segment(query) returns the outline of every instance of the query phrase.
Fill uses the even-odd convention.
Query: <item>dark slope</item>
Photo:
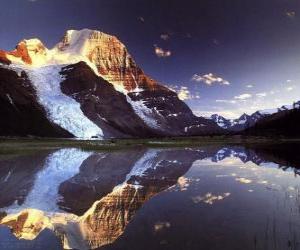
[[[155,89],[146,88],[140,92],[130,92],[127,97],[122,93],[118,92],[111,84],[95,74],[87,64],[83,62],[65,67],[61,73],[66,78],[61,84],[62,92],[71,97],[81,104],[81,108],[86,116],[102,129],[106,138],[113,137],[122,137],[126,136],[141,137],[166,136],[183,136],[221,133],[224,131],[216,125],[213,121],[203,118],[196,117],[187,105],[179,99],[176,93],[158,84]],[[156,122],[158,127],[150,127],[136,112],[128,101],[130,98],[132,103],[142,103],[150,112],[148,118]]]
[[[19,74],[0,65],[0,136],[30,136],[53,137],[72,137],[74,136],[57,125],[49,121],[46,116],[46,112],[43,107],[38,104],[35,90],[32,86],[25,72],[24,71]]]
[[[298,109],[292,109],[294,110],[290,110],[280,111],[272,115],[262,119],[259,121],[252,127],[245,130],[245,134],[250,135],[266,135],[270,136],[274,135],[291,136],[300,136],[300,128],[299,124],[300,120],[300,110]]]

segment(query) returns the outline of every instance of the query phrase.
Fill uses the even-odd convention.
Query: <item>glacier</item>
[[[78,138],[88,139],[94,137],[103,138],[103,131],[95,124],[86,117],[82,111],[79,103],[72,98],[65,95],[61,92],[60,83],[64,80],[60,73],[62,66],[58,66],[52,65],[53,66],[48,66],[36,68],[28,68],[25,70],[37,92],[39,103],[46,109],[48,117],[52,122],[60,126]]]

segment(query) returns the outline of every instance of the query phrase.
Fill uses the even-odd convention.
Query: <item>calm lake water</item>
[[[0,159],[0,249],[61,249],[142,250],[168,249],[177,250],[205,250],[262,249],[267,250],[300,249],[300,169],[299,144],[281,144],[246,148],[239,146],[213,146],[197,148],[167,149],[131,149],[109,152],[84,151],[72,148],[66,148],[54,151],[40,151],[30,154]]]

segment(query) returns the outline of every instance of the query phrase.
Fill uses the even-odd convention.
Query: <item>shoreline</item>
[[[63,139],[55,138],[0,138],[0,155],[7,154],[18,154],[27,153],[31,151],[48,150],[55,150],[61,148],[79,148],[83,150],[105,151],[120,150],[132,148],[138,148],[142,147],[147,148],[178,148],[189,147],[193,148],[197,147],[215,145],[236,145],[245,146],[285,144],[300,144],[300,138],[272,137],[244,136],[199,136],[197,137],[183,137],[161,138],[135,139],[120,139],[98,140]]]

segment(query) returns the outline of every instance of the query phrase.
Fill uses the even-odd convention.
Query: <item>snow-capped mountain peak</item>
[[[67,30],[64,35],[62,39],[54,48],[54,49],[58,49],[60,51],[64,51],[74,55],[77,55],[88,56],[90,52],[98,46],[99,46],[107,40],[113,40],[113,39],[117,40],[117,38],[99,31],[87,29],[82,29],[84,30]],[[119,43],[124,47],[125,47],[121,42]]]
[[[82,30],[67,30],[61,41],[51,49],[47,49],[40,40],[34,39],[24,40],[18,44],[17,49],[11,52],[0,51],[0,60],[15,64],[24,65],[30,67],[40,67],[52,65],[65,65],[74,64],[84,60],[92,69],[95,73],[110,82],[119,91],[124,93],[138,91],[144,88],[148,88],[152,89],[156,87],[156,82],[145,74],[136,64],[124,44],[115,37],[96,30],[84,29]]]

